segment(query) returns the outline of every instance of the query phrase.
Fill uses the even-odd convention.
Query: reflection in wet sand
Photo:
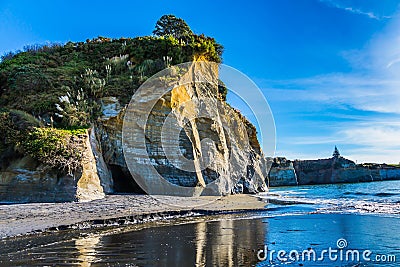
[[[201,223],[196,223],[196,246],[196,266],[249,266],[254,265],[258,262],[255,251],[264,245],[265,229],[266,225],[260,220],[245,220],[225,220],[213,222]]]
[[[204,266],[205,264],[206,257],[205,256],[205,250],[206,242],[207,234],[206,236],[207,230],[207,225],[205,222],[201,222],[196,224],[196,267],[199,266]]]
[[[77,259],[79,262],[79,266],[84,267],[89,267],[93,264],[92,263],[96,261],[96,247],[99,243],[100,241],[100,236],[92,236],[88,237],[82,238],[75,240],[75,244],[76,248],[79,252]]]
[[[69,236],[74,233],[67,232],[54,236],[45,236],[39,240],[31,239],[28,249],[26,243],[8,241],[6,246],[0,247],[0,266],[136,266],[271,266],[269,258],[264,262],[257,261],[257,251],[267,245],[269,249],[277,251],[282,250],[289,251],[293,249],[300,251],[304,249],[312,248],[316,251],[320,251],[329,247],[334,247],[338,238],[346,239],[350,248],[368,250],[385,255],[394,255],[399,259],[398,241],[400,232],[398,218],[375,216],[340,214],[310,214],[295,216],[281,216],[270,218],[236,219],[223,218],[219,221],[198,222],[187,224],[152,227],[129,232],[128,228],[105,230],[99,234],[77,239]],[[312,266],[331,266],[330,261],[312,262]],[[389,267],[398,266],[398,262],[384,263]],[[281,266],[282,262],[277,261],[275,253],[274,264]],[[298,261],[290,266],[299,266]]]
[[[215,229],[215,246],[218,250],[219,253],[213,254],[213,262],[218,262],[221,266],[225,266],[229,267],[233,266],[233,248],[234,244],[233,221],[221,221]]]
[[[257,264],[256,250],[263,246],[265,234],[265,222],[259,219],[240,219],[222,218],[218,221],[201,221],[194,223],[145,228],[140,230],[130,231],[124,229],[120,232],[106,230],[92,235],[80,238],[74,238],[68,237],[68,232],[64,235],[55,236],[53,240],[44,245],[34,246],[30,249],[24,251],[8,253],[0,257],[0,263],[7,263],[7,266],[28,266],[32,265],[61,266],[147,266],[251,266]]]

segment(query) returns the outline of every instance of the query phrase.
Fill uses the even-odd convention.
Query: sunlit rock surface
[[[142,185],[148,193],[157,194],[171,193],[181,195],[223,195],[236,192],[253,193],[266,190],[265,178],[268,170],[268,165],[261,151],[256,137],[255,128],[239,113],[217,97],[218,83],[218,64],[208,64],[204,62],[195,62],[190,65],[169,69],[147,81],[136,94],[126,110],[124,129],[124,144],[126,151],[125,156],[129,167],[134,177],[142,181]],[[165,92],[165,88],[172,89]]]

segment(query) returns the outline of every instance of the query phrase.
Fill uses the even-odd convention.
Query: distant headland
[[[336,145],[331,158],[311,160],[289,160],[284,157],[280,157],[274,158],[268,177],[268,185],[272,187],[279,186],[304,185],[322,184],[343,183],[365,182],[391,180],[396,180],[400,179],[400,166],[396,165],[369,163],[357,164],[353,161],[342,157]]]

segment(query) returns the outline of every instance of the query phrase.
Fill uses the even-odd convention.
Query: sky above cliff
[[[400,74],[400,20],[398,0],[324,0],[236,1],[161,1],[157,0],[139,1],[98,1],[90,3],[86,1],[52,1],[48,0],[28,1],[16,1],[6,0],[0,2],[0,53],[21,49],[24,45],[51,42],[81,41],[98,36],[119,37],[131,37],[151,34],[157,19],[164,14],[173,14],[186,20],[194,32],[212,36],[225,47],[224,62],[248,75],[262,90],[270,105],[275,118],[277,134],[277,148],[276,155],[304,159],[330,157],[336,144],[343,156],[362,162],[381,162],[400,163]]]

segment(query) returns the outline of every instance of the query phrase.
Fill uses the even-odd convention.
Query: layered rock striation
[[[190,196],[199,195],[224,195],[232,193],[254,193],[266,190],[265,180],[268,167],[255,136],[255,128],[242,116],[218,97],[218,65],[210,62],[194,62],[165,70],[145,83],[136,94],[127,108],[124,122],[123,135],[126,161],[133,176],[145,191],[154,194],[173,194]]]
[[[298,185],[298,182],[296,172],[294,168],[293,162],[290,161],[285,158],[274,158],[268,177],[268,186],[274,187],[279,186],[285,186]]]

